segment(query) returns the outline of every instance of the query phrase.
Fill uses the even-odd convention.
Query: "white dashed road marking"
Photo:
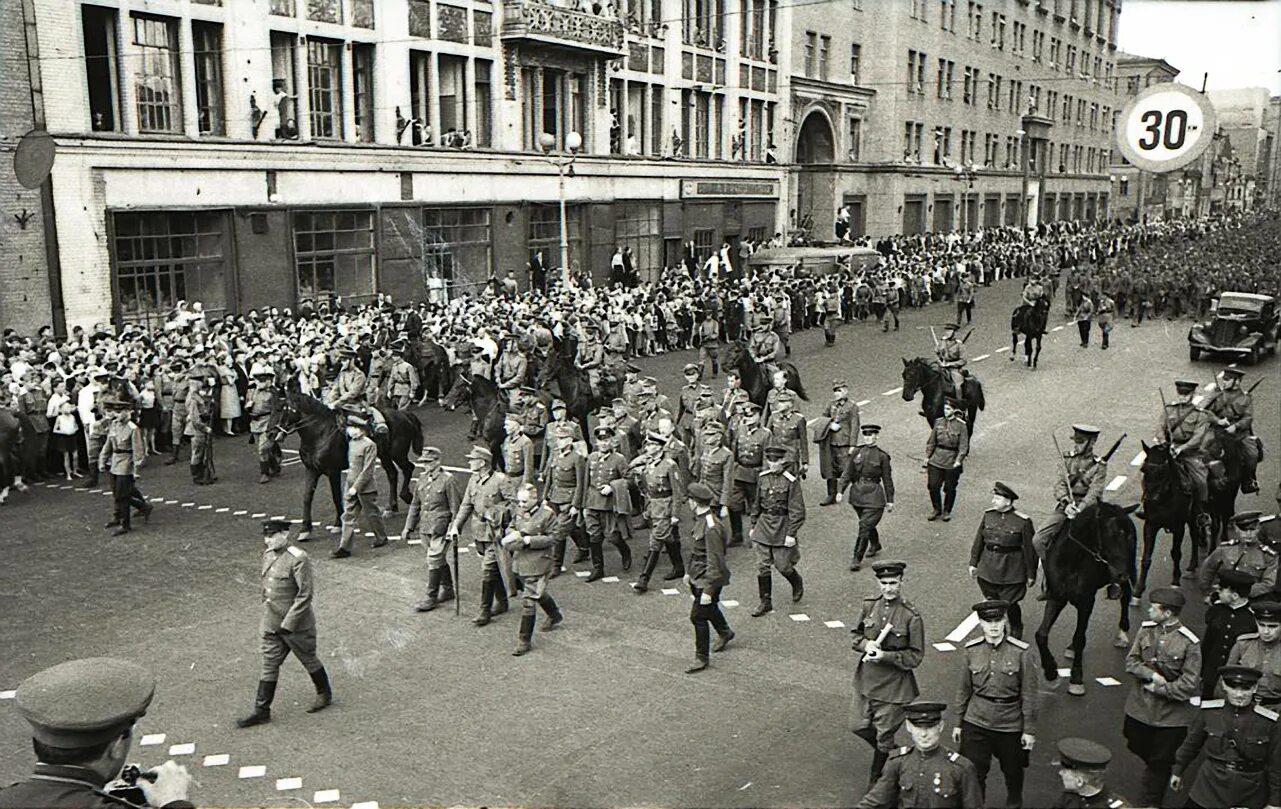
[[[901,386],[884,392],[880,395],[887,396],[891,396],[902,392],[902,388]]]
[[[996,353],[1006,352],[1010,350],[1008,346],[1002,346],[996,349]]]
[[[1096,678],[1096,682],[1106,687],[1112,687],[1121,685],[1120,681],[1114,678],[1105,676]]]
[[[972,361],[973,362],[983,361],[991,356],[990,354],[983,354],[973,358]]]
[[[675,588],[663,588],[659,591],[664,595],[675,595],[679,594],[679,590]]]
[[[195,743],[184,743],[170,746],[168,752],[170,756],[185,755],[190,755],[195,753]]]
[[[1128,480],[1127,476],[1122,475],[1118,475],[1105,487],[1107,491],[1111,491],[1114,492],[1120,489],[1123,484]]]
[[[790,614],[789,616],[793,622],[807,622],[811,620],[809,616],[803,613],[797,614]]]
[[[721,602],[722,606],[729,608],[739,607],[739,602],[735,600],[726,600]]]
[[[277,791],[284,791],[302,789],[302,779],[299,777],[290,777],[288,778],[281,778],[276,780],[275,787]]]
[[[1146,454],[1144,451],[1140,451],[1133,459],[1130,465],[1136,467],[1141,466],[1146,459]]]
[[[139,746],[149,746],[162,744],[165,740],[166,736],[165,734],[149,734],[143,736],[139,742]]]
[[[377,801],[369,801],[365,802],[352,803],[350,809],[380,809],[379,805]]]
[[[962,641],[978,626],[979,620],[976,613],[971,612],[950,634],[946,636],[946,640],[952,643],[958,643]]]
[[[330,789],[326,790],[319,790],[314,793],[313,800],[314,803],[322,803],[337,802],[340,800],[339,791],[335,789]]]
[[[871,403],[871,400],[863,400],[856,403],[856,406],[861,407],[866,406]]]
[[[828,628],[843,628],[846,626],[843,621],[837,620],[832,620],[828,621],[824,621],[824,625]]]
[[[1063,330],[1064,326],[1060,325],[1060,326],[1055,327],[1050,331],[1054,332],[1058,332]]]
[[[254,765],[250,766],[242,766],[238,772],[238,777],[242,779],[257,778],[264,777],[266,773],[266,767],[263,765]]]
[[[952,643],[944,642],[938,642],[931,645],[939,652],[948,652],[953,651],[957,648]]]
[[[608,576],[601,579],[602,582],[609,583],[616,583],[620,581],[619,577],[615,576]]]
[[[203,767],[225,766],[229,764],[230,758],[229,754],[214,754],[205,756],[203,760]]]
[[[4,691],[0,691],[0,700],[10,700],[16,698],[16,690],[8,690]]]

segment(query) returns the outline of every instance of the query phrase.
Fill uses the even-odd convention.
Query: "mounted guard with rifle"
[[[1256,469],[1262,455],[1258,438],[1252,434],[1253,412],[1251,393],[1263,379],[1257,380],[1248,391],[1241,388],[1244,371],[1230,364],[1220,372],[1217,382],[1217,391],[1211,400],[1204,405],[1206,411],[1212,416],[1214,425],[1217,429],[1212,434],[1217,451],[1210,454],[1219,455],[1227,448],[1222,445],[1231,441],[1236,450],[1235,456],[1239,461],[1241,476],[1240,489],[1242,493],[1258,492]],[[1227,462],[1227,455],[1222,456]]]
[[[1173,403],[1166,403],[1162,392],[1163,411],[1154,441],[1167,444],[1172,457],[1178,461],[1176,465],[1184,490],[1195,498],[1193,511],[1197,516],[1197,524],[1203,528],[1209,524],[1209,516],[1206,510],[1208,495],[1208,469],[1205,456],[1207,442],[1214,418],[1192,400],[1199,383],[1192,380],[1175,380],[1177,398]],[[1144,517],[1142,510],[1137,516]]]
[[[963,399],[963,383],[967,373],[963,369],[967,362],[964,357],[964,344],[970,335],[968,333],[964,339],[958,339],[956,335],[960,325],[953,323],[946,323],[943,328],[944,332],[942,339],[935,337],[935,352],[939,366],[950,389],[945,388],[944,393],[958,399]]]

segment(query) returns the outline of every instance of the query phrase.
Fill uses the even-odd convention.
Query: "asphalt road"
[[[568,620],[553,633],[535,633],[533,654],[512,658],[518,616],[508,613],[483,630],[471,626],[479,588],[474,556],[462,556],[463,615],[411,612],[425,582],[425,552],[399,542],[335,563],[323,541],[307,545],[316,558],[321,655],[331,671],[337,703],[323,714],[307,715],[312,686],[297,662],[287,662],[270,725],[238,731],[232,721],[251,707],[257,674],[258,572],[261,515],[299,516],[301,468],[292,464],[282,479],[259,486],[251,448],[242,437],[217,442],[218,484],[193,488],[184,468],[148,464],[139,485],[159,502],[151,522],[125,538],[111,539],[102,528],[111,504],[103,493],[42,486],[12,497],[0,512],[5,562],[0,571],[0,640],[0,783],[22,777],[32,762],[27,730],[7,691],[39,669],[74,656],[115,655],[140,661],[158,673],[159,693],[138,731],[164,739],[135,749],[132,759],[151,766],[171,755],[195,771],[197,805],[561,806],[842,806],[859,800],[865,785],[870,750],[845,729],[853,666],[847,629],[863,596],[876,592],[870,571],[846,571],[855,522],[848,506],[818,507],[823,485],[813,474],[805,486],[810,515],[800,539],[807,596],[798,606],[781,597],[773,614],[756,620],[748,616],[756,598],[750,550],[732,549],[726,614],[739,637],[702,675],[682,673],[693,652],[686,593],[634,595],[611,550],[606,555],[609,579],[588,585],[569,573],[551,584]],[[894,457],[898,507],[880,525],[887,555],[909,562],[905,594],[923,612],[930,645],[918,674],[924,697],[951,699],[959,674],[957,653],[934,649],[962,623],[981,594],[966,574],[966,554],[995,479],[1020,491],[1020,508],[1039,521],[1049,511],[1056,464],[1050,434],[1067,439],[1071,422],[1090,421],[1103,428],[1102,445],[1130,434],[1110,465],[1114,502],[1136,501],[1138,439],[1151,435],[1161,403],[1156,389],[1190,373],[1208,384],[1217,364],[1188,362],[1185,321],[1119,325],[1111,350],[1081,349],[1071,324],[1048,335],[1038,371],[1008,360],[1008,314],[1019,293],[1012,281],[979,290],[975,329],[966,350],[987,392],[952,523],[932,522],[920,470],[927,425],[899,395],[901,359],[930,352],[929,324],[951,319],[949,307],[904,312],[902,330],[883,335],[873,323],[841,328],[836,348],[824,348],[820,331],[793,336],[793,355],[812,397],[801,409],[812,417],[824,406],[832,377],[847,377],[866,420],[883,424],[881,444]],[[1136,795],[1139,768],[1121,740],[1121,710],[1128,685],[1121,651],[1110,646],[1119,606],[1108,602],[1095,611],[1086,654],[1087,696],[1047,692],[1024,797],[1028,806],[1046,805],[1059,792],[1052,743],[1064,735],[1086,735],[1113,747],[1113,787]],[[1271,375],[1256,392],[1256,429],[1271,449],[1281,445],[1275,358],[1246,376]],[[422,410],[428,442],[441,446],[449,463],[461,465],[467,417]],[[640,361],[673,394],[686,353]],[[1265,494],[1276,491],[1279,464],[1271,456],[1259,472]],[[1171,567],[1163,540],[1153,572],[1155,583],[1168,582]],[[1071,632],[1070,615],[1054,630],[1053,648],[1063,649]],[[989,803],[997,806],[1005,794],[997,770],[990,778]],[[1274,511],[1270,496],[1248,496],[1240,505]],[[318,523],[333,523],[331,508],[318,496]],[[1201,608],[1190,606],[1186,623],[1201,628]],[[1028,638],[1042,610],[1030,601]]]

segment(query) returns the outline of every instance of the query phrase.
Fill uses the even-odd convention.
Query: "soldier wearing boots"
[[[507,413],[504,422],[504,431],[505,435],[500,448],[503,458],[503,467],[508,477],[515,483],[532,483],[536,476],[533,441],[523,432],[520,417],[513,413]]]
[[[548,589],[548,582],[554,561],[552,527],[556,519],[555,512],[539,500],[537,488],[527,482],[517,490],[515,508],[509,529],[502,541],[502,553],[512,553],[512,571],[522,582],[522,608],[517,647],[512,651],[513,656],[522,656],[530,651],[538,606],[547,614],[541,629],[547,632],[563,621],[563,615]]]
[[[1235,442],[1241,466],[1241,492],[1245,494],[1257,492],[1259,488],[1256,478],[1256,470],[1259,459],[1258,439],[1252,435],[1253,415],[1252,396],[1241,388],[1241,382],[1244,372],[1235,366],[1228,366],[1221,371],[1218,382],[1218,391],[1205,406],[1214,420],[1215,425],[1222,429],[1225,440]]]
[[[868,786],[876,783],[894,745],[895,735],[904,722],[903,708],[920,694],[914,672],[923,660],[925,637],[922,617],[919,611],[902,597],[901,590],[906,563],[897,561],[883,561],[873,564],[881,594],[864,599],[858,621],[852,629],[852,648],[860,654],[856,667],[850,713],[851,731],[874,749]]]
[[[418,371],[407,358],[408,342],[402,338],[392,344],[391,348],[397,355],[391,366],[388,384],[388,398],[392,407],[399,410],[404,410],[409,408],[413,401],[414,393],[418,389],[420,382]]]
[[[187,402],[190,389],[194,383],[190,374],[185,372],[186,364],[180,357],[169,363],[172,374],[172,405],[169,420],[169,429],[172,447],[172,456],[163,463],[167,465],[175,465],[178,461],[181,448],[184,441],[189,441],[187,431]]]
[[[794,410],[795,396],[793,392],[784,388],[777,395],[766,426],[771,436],[771,444],[787,447],[791,458],[798,462],[800,478],[806,478],[809,465],[809,444],[807,422],[802,414]]]
[[[838,481],[845,469],[850,450],[858,439],[860,431],[860,416],[858,406],[850,400],[848,383],[841,379],[833,381],[833,399],[824,412],[825,424],[816,428],[814,441],[819,444],[820,475],[826,480],[827,496],[820,502],[820,506],[835,504],[838,487]]]
[[[983,515],[970,553],[969,572],[977,581],[983,596],[987,599],[1006,601],[1009,605],[1008,613],[1011,635],[1022,640],[1024,626],[1020,603],[1035,580],[1038,561],[1033,545],[1033,523],[1028,516],[1014,509],[1014,502],[1018,497],[1016,492],[1002,482],[995,482],[993,492],[992,505]]]
[[[1205,448],[1214,417],[1192,401],[1199,384],[1194,380],[1175,380],[1175,387],[1177,396],[1175,401],[1165,405],[1157,427],[1157,442],[1165,441],[1169,444],[1171,455],[1179,461],[1178,467],[1189,481],[1195,499],[1194,512],[1201,523],[1208,524],[1209,516],[1205,511],[1208,497],[1208,470],[1205,457]]]
[[[699,326],[699,366],[701,371],[710,361],[711,378],[717,378],[720,369],[719,360],[721,327],[715,316],[714,312],[707,310]]]
[[[663,553],[667,554],[672,566],[671,571],[663,577],[665,581],[680,579],[686,574],[677,529],[679,522],[678,509],[686,497],[685,475],[681,471],[678,462],[664,451],[669,440],[659,433],[652,433],[648,436],[644,454],[637,459],[639,463],[634,467],[639,488],[645,499],[645,514],[650,526],[650,533],[648,551],[641,574],[632,586],[637,594],[644,594],[648,589],[650,579]]]
[[[916,807],[920,809],[980,809],[983,805],[979,781],[973,764],[963,756],[940,745],[944,728],[943,714],[947,707],[946,703],[918,701],[903,708],[905,724],[912,741],[911,745],[897,748],[890,753],[883,777],[879,778],[857,805],[857,809],[889,809],[893,807]]]
[[[730,547],[743,544],[743,514],[755,508],[758,476],[764,462],[764,451],[771,438],[769,431],[760,425],[760,407],[750,402],[742,405],[743,415],[736,429],[732,430],[731,447],[732,455],[729,471],[729,494],[725,504],[729,511],[731,531]]]
[[[701,366],[694,363],[687,363],[684,368],[684,376],[686,383],[681,389],[678,399],[678,408],[676,416],[676,425],[683,440],[688,440],[694,433],[694,420],[697,409],[701,382]]]
[[[688,488],[687,493],[694,520],[691,541],[691,557],[684,581],[690,588],[693,599],[690,616],[695,632],[695,656],[693,664],[686,669],[686,673],[698,673],[709,666],[709,651],[722,652],[735,635],[719,607],[719,595],[730,580],[730,572],[725,558],[726,546],[725,527],[716,514],[715,504],[719,498],[719,494],[703,483],[693,482]],[[710,641],[710,628],[715,628],[718,638],[713,646]]]
[[[457,543],[461,530],[474,514],[481,524],[481,531],[475,542],[477,557],[480,561],[482,578],[481,608],[473,623],[479,626],[488,625],[493,617],[508,612],[507,586],[502,577],[499,542],[504,535],[509,517],[508,508],[511,498],[509,478],[494,467],[492,454],[488,448],[475,445],[466,457],[471,474],[458,509],[447,531],[447,539]]]
[[[450,564],[454,541],[448,537],[449,526],[460,508],[462,488],[458,478],[440,465],[441,451],[437,447],[427,446],[416,463],[420,470],[412,489],[412,498],[401,534],[406,541],[415,538],[419,539],[427,550],[428,564],[428,586],[425,596],[413,606],[417,612],[427,612],[454,599],[455,593]]]
[[[107,414],[103,443],[98,457],[91,460],[93,467],[111,475],[114,510],[113,518],[105,527],[114,528],[112,536],[119,536],[131,531],[130,517],[131,508],[135,508],[148,520],[153,507],[136,488],[136,471],[146,460],[145,448],[139,428],[131,421],[132,409],[128,402],[117,399],[101,401],[100,406]]]
[[[316,698],[306,712],[316,713],[332,703],[332,689],[325,669],[317,656],[316,624],[312,608],[313,590],[313,572],[310,558],[306,552],[290,542],[289,521],[272,519],[262,522],[265,548],[261,566],[261,592],[265,609],[260,627],[262,666],[253,713],[235,722],[240,729],[269,722],[281,665],[291,651],[307,670],[316,688]]]
[[[631,553],[626,540],[630,530],[627,518],[633,511],[627,477],[627,464],[622,455],[616,451],[614,430],[607,426],[597,426],[594,432],[597,448],[588,455],[583,501],[584,524],[587,535],[592,569],[585,581],[594,582],[604,577],[604,560],[603,543],[608,538],[618,548],[624,569],[630,569]]]
[[[857,535],[849,568],[852,572],[859,570],[864,556],[874,557],[882,551],[877,527],[884,513],[893,511],[894,489],[890,455],[876,445],[881,426],[869,423],[861,426],[859,446],[849,455],[837,486],[836,502],[841,502],[846,488],[850,487],[849,501],[858,516]]]
[[[388,538],[380,507],[377,500],[376,471],[378,464],[378,450],[371,436],[373,428],[368,421],[350,414],[347,418],[348,449],[348,463],[343,507],[340,544],[329,556],[338,559],[350,557],[358,525],[363,518],[374,536],[371,548],[386,546]]]
[[[705,424],[699,438],[699,444],[695,447],[691,463],[691,480],[704,484],[715,494],[714,506],[721,518],[727,518],[729,513],[726,504],[729,493],[729,479],[728,475],[732,454],[725,444],[726,425],[719,421],[710,421]]]
[[[1225,570],[1236,570],[1248,573],[1255,580],[1249,594],[1251,598],[1263,597],[1276,586],[1278,578],[1278,554],[1272,547],[1259,543],[1261,513],[1257,511],[1242,511],[1233,516],[1233,528],[1228,531],[1228,536],[1207,556],[1198,573],[1198,583],[1203,591],[1208,592],[1218,575]]]
[[[250,431],[254,438],[257,452],[260,472],[259,484],[264,484],[280,471],[279,450],[276,444],[276,429],[281,409],[279,393],[275,386],[275,370],[265,363],[257,363],[250,369],[255,386],[250,390],[245,410],[250,417]]]
[[[586,459],[578,453],[572,442],[558,442],[552,451],[554,455],[547,466],[545,500],[556,516],[551,528],[554,561],[550,577],[556,578],[563,568],[568,539],[579,536],[578,529],[582,520],[582,508],[587,478]],[[577,547],[573,563],[581,563],[590,557],[589,546]]]
[[[191,438],[191,456],[190,465],[193,482],[197,485],[205,485],[213,483],[216,479],[210,473],[213,467],[212,419],[213,409],[212,393],[214,386],[211,368],[203,367],[197,380],[190,388],[186,409],[188,417],[187,433]]]
[[[1094,454],[1094,446],[1100,432],[1099,428],[1086,424],[1074,424],[1073,448],[1063,456],[1064,471],[1059,471],[1055,476],[1054,496],[1056,503],[1055,509],[1034,535],[1033,546],[1038,557],[1043,560],[1050,545],[1072,518],[1086,509],[1099,504],[1102,500],[1109,476],[1106,460]],[[1111,585],[1108,592],[1111,598],[1115,585]]]
[[[785,447],[769,446],[764,451],[766,462],[757,479],[756,495],[753,501],[751,540],[755,549],[759,603],[751,615],[758,618],[772,611],[772,569],[776,569],[792,585],[792,603],[801,601],[804,590],[802,577],[795,568],[800,558],[798,534],[805,521],[806,513],[799,479],[794,472]]]
[[[969,446],[969,434],[963,411],[958,400],[948,396],[944,404],[944,415],[935,422],[927,440],[926,451],[927,489],[933,510],[927,519],[933,521],[942,518],[945,522],[950,520],[955,503],[957,487]]]

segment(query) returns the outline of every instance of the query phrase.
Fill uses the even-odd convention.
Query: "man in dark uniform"
[[[787,447],[790,455],[799,466],[800,478],[806,478],[809,465],[809,444],[807,422],[804,415],[794,410],[795,396],[792,391],[784,389],[779,391],[770,410],[766,427],[771,436],[771,444]]]
[[[1236,442],[1241,465],[1241,492],[1246,494],[1258,491],[1256,468],[1259,460],[1258,439],[1252,435],[1253,417],[1252,396],[1240,387],[1244,372],[1233,364],[1221,370],[1218,385],[1218,390],[1206,404],[1206,409],[1213,417],[1217,426],[1222,428],[1225,440]]]
[[[922,616],[916,608],[900,595],[906,563],[886,560],[872,565],[881,593],[864,599],[859,619],[852,629],[852,648],[861,655],[856,666],[850,712],[850,724],[853,733],[868,743],[874,751],[869,780],[869,786],[877,781],[894,746],[895,735],[904,722],[903,708],[920,694],[914,672],[923,659],[925,639]]]
[[[1213,698],[1218,680],[1219,670],[1228,663],[1230,652],[1239,637],[1257,631],[1257,624],[1249,606],[1249,594],[1255,579],[1247,572],[1228,569],[1219,570],[1214,602],[1205,613],[1205,631],[1202,640],[1201,694],[1203,700]]]
[[[685,500],[685,475],[681,472],[678,462],[664,451],[669,440],[660,433],[651,433],[647,438],[645,451],[638,459],[634,469],[637,483],[645,499],[645,514],[650,526],[648,551],[639,579],[632,585],[637,595],[647,592],[650,579],[663,553],[667,555],[673,568],[663,578],[668,581],[684,578],[685,572],[677,529],[679,522],[678,509]]]
[[[1219,672],[1226,698],[1202,701],[1193,718],[1187,735],[1175,754],[1169,785],[1176,792],[1183,788],[1183,773],[1203,750],[1206,757],[1190,790],[1186,806],[1198,809],[1214,809],[1218,807],[1250,807],[1256,809],[1281,806],[1281,726],[1277,711],[1254,704],[1257,685],[1262,673],[1257,669],[1241,666],[1226,666]]]
[[[433,446],[425,447],[416,465],[421,470],[413,485],[411,501],[401,533],[402,538],[407,542],[415,538],[419,539],[427,551],[428,565],[428,586],[424,597],[413,606],[417,612],[429,612],[442,603],[447,603],[455,598],[455,586],[450,568],[452,541],[447,535],[449,527],[461,504],[462,485],[452,473],[442,468],[440,448]]]
[[[588,455],[583,500],[584,524],[588,539],[592,572],[583,580],[589,583],[604,578],[604,560],[603,543],[608,538],[620,552],[622,566],[625,570],[631,567],[631,553],[627,541],[630,531],[627,518],[632,512],[631,497],[627,479],[627,463],[615,448],[616,439],[612,427],[599,425],[595,428],[596,448]]]
[[[690,588],[693,599],[690,616],[695,632],[695,656],[693,664],[686,669],[686,673],[698,673],[709,666],[709,651],[720,653],[735,636],[719,607],[719,596],[722,589],[730,583],[730,572],[725,558],[726,548],[726,530],[716,513],[716,505],[721,495],[700,482],[692,482],[686,491],[694,518],[691,555],[684,581]],[[718,637],[714,645],[710,643],[710,627],[716,630]]]
[[[290,521],[271,519],[262,522],[265,549],[261,566],[261,595],[265,607],[260,627],[262,666],[253,713],[236,721],[237,727],[244,728],[269,722],[281,666],[291,651],[307,670],[316,689],[316,698],[306,712],[316,713],[332,703],[332,691],[326,670],[317,657],[316,625],[312,605],[314,587],[311,560],[305,551],[290,542]]]
[[[804,590],[802,577],[795,568],[800,558],[798,534],[805,521],[806,512],[799,479],[792,470],[787,448],[769,445],[764,451],[766,462],[757,479],[753,503],[751,539],[755,550],[759,603],[751,615],[758,618],[772,611],[772,569],[776,569],[792,585],[792,602],[800,602]]]
[[[949,522],[956,498],[956,490],[968,451],[969,435],[961,404],[957,399],[948,396],[944,405],[944,415],[935,422],[927,440],[926,451],[927,487],[933,511],[926,519],[933,521],[941,518]]]
[[[0,805],[9,809],[117,809],[136,805],[104,792],[108,784],[118,776],[129,755],[136,721],[145,714],[154,696],[155,680],[149,671],[133,663],[113,658],[95,658],[66,661],[33,675],[18,687],[15,698],[17,709],[32,726],[32,744],[37,760],[31,777],[0,790]],[[191,778],[186,768],[170,759],[136,780],[150,806],[166,809],[192,809],[187,798]]]
[[[106,415],[104,421],[108,423],[104,433],[99,458],[92,459],[94,466],[111,475],[114,508],[113,519],[104,526],[115,529],[112,536],[119,536],[131,531],[131,509],[136,509],[148,520],[153,508],[136,487],[137,470],[145,463],[146,453],[140,430],[132,420],[132,407],[128,402],[117,398],[105,398],[100,404]]]
[[[1239,570],[1250,574],[1254,581],[1249,595],[1257,598],[1268,593],[1276,586],[1278,578],[1278,554],[1272,547],[1262,544],[1260,540],[1260,511],[1242,511],[1235,515],[1227,536],[1206,558],[1198,574],[1198,583],[1202,590],[1207,590],[1214,584],[1216,576],[1224,570]]]
[[[729,511],[731,531],[730,546],[741,545],[743,541],[743,512],[754,510],[758,475],[764,461],[764,450],[770,441],[769,431],[760,426],[760,407],[749,402],[743,405],[743,415],[741,423],[731,434],[731,446],[732,456],[729,474],[729,497],[725,500]]]
[[[1208,523],[1209,516],[1205,511],[1208,494],[1207,482],[1208,474],[1205,457],[1205,449],[1210,426],[1214,418],[1192,401],[1198,387],[1196,380],[1175,380],[1176,400],[1165,405],[1157,426],[1156,441],[1168,443],[1172,456],[1179,461],[1177,467],[1188,477],[1195,499],[1195,512],[1202,523]]]
[[[1020,603],[1035,580],[1037,568],[1037,557],[1032,545],[1033,524],[1028,516],[1014,509],[1014,502],[1018,497],[1016,492],[1002,482],[995,482],[993,491],[992,506],[983,515],[970,553],[969,572],[977,581],[984,598],[1004,601],[1009,604],[1008,613],[1011,634],[1016,638],[1022,639],[1024,629]]]
[[[691,479],[706,485],[715,495],[714,506],[721,518],[727,518],[729,513],[726,505],[729,494],[729,470],[732,454],[725,444],[726,427],[722,421],[709,421],[704,425],[698,446],[694,448],[694,452],[691,462]]]
[[[586,459],[576,449],[572,442],[562,440],[552,450],[553,456],[546,467],[545,499],[556,515],[551,531],[554,538],[553,549],[554,563],[550,578],[556,578],[563,568],[568,539],[585,536],[578,532],[582,519],[582,507],[587,476]],[[574,562],[581,562],[590,558],[589,546],[578,547]]]
[[[845,469],[851,446],[858,440],[860,423],[859,408],[850,400],[848,384],[842,378],[833,381],[833,400],[823,413],[828,424],[816,428],[815,441],[819,444],[820,474],[826,480],[827,496],[819,505],[824,506],[835,504],[839,479]]]
[[[1036,740],[1038,672],[1027,643],[1007,635],[1007,602],[989,599],[973,606],[983,634],[966,644],[959,688],[953,709],[958,721],[953,730],[953,741],[960,745],[960,753],[975,764],[980,788],[986,795],[986,778],[994,756],[1003,772],[1006,791],[1006,807],[1021,807],[1024,772]]]
[[[1266,600],[1256,602],[1251,608],[1257,624],[1257,632],[1244,634],[1238,637],[1229,654],[1228,665],[1243,665],[1259,669],[1261,674],[1256,693],[1256,698],[1260,705],[1277,710],[1281,705],[1281,603]]]
[[[849,569],[854,572],[860,569],[864,555],[874,557],[882,551],[877,527],[884,513],[893,511],[894,489],[890,455],[876,445],[881,426],[869,423],[861,427],[858,447],[849,455],[837,487],[836,501],[841,502],[847,486],[851,488],[849,500],[858,517],[857,533]]]
[[[1055,809],[1129,809],[1130,804],[1106,787],[1105,780],[1106,769],[1112,758],[1112,752],[1105,746],[1084,738],[1066,737],[1058,742],[1057,747],[1059,754],[1059,774],[1063,784],[1063,792],[1054,805]]]
[[[857,809],[890,809],[894,807],[918,807],[922,809],[981,809],[983,801],[979,780],[973,764],[965,757],[940,745],[944,729],[943,714],[947,707],[946,703],[919,701],[904,707],[905,724],[914,744],[898,748],[891,753],[885,771],[857,805]]]

